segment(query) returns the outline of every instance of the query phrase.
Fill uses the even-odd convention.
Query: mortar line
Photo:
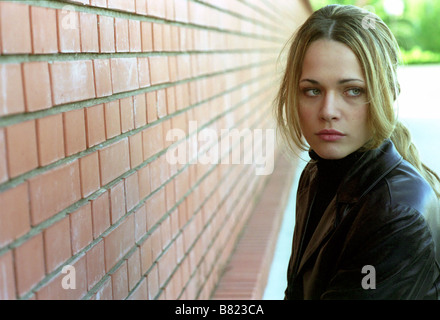
[[[133,20],[138,20],[144,22],[148,22],[165,24],[183,27],[188,27],[198,29],[208,30],[241,36],[258,39],[265,40],[270,42],[275,41],[276,37],[272,37],[249,33],[225,29],[219,29],[221,28],[183,22],[157,17],[138,14],[134,12],[98,7],[93,7],[80,4],[76,2],[72,2],[68,0],[10,0],[8,1],[37,6],[58,9],[62,9],[68,6],[72,8],[77,12],[81,12],[102,15],[118,18]],[[206,6],[208,4],[202,3]]]
[[[167,88],[200,80],[237,72],[267,65],[273,63],[272,59],[263,61],[239,67],[202,75],[181,80],[174,82],[168,82],[128,91],[123,92],[103,97],[95,98],[58,105],[56,105],[50,108],[33,112],[14,114],[0,117],[0,128],[5,127],[27,121],[34,120],[66,112],[85,108],[107,103],[117,100]],[[0,186],[0,193],[1,191],[1,184]]]
[[[67,53],[62,52],[49,54],[0,54],[0,63],[3,64],[21,63],[34,62],[46,62],[50,63],[57,62],[87,60],[112,59],[121,58],[142,58],[162,56],[172,57],[176,56],[197,55],[225,55],[229,54],[233,55],[238,54],[277,54],[280,48],[274,47],[272,48],[259,48],[243,49],[221,50],[198,50],[176,51],[162,51],[116,52],[109,53],[89,52]]]

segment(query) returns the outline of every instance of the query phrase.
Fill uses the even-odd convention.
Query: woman
[[[288,269],[288,284],[285,294],[285,299],[440,299],[440,270],[437,259],[435,235],[439,227],[435,222],[439,214],[439,177],[420,162],[407,130],[396,118],[394,110],[395,101],[400,91],[396,73],[398,62],[398,46],[394,37],[383,21],[371,13],[353,6],[330,5],[315,12],[296,33],[292,39],[286,67],[276,101],[276,115],[279,129],[292,150],[308,150],[311,160],[302,173],[298,187],[295,226],[291,258]]]

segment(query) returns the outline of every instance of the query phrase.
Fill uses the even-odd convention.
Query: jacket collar
[[[300,259],[297,273],[299,273],[304,265],[308,260],[320,246],[323,241],[327,238],[336,227],[338,221],[344,217],[339,217],[336,209],[338,203],[352,204],[357,202],[366,194],[384,177],[393,169],[401,163],[402,158],[395,148],[391,140],[386,140],[379,148],[365,152],[349,171],[340,186],[335,197],[331,202],[325,211],[304,252],[303,257],[296,257]],[[316,185],[312,183],[307,200],[307,209],[313,204],[314,190],[316,190]],[[304,237],[307,217],[305,217],[301,227],[301,237]],[[316,165],[310,168],[312,176],[316,176]],[[296,250],[300,250],[300,245],[296,243]],[[310,213],[303,211],[302,215],[306,216]]]
[[[382,179],[392,170],[401,163],[402,159],[401,155],[397,151],[391,140],[386,140],[379,148],[367,151],[362,156],[353,166],[342,182],[337,193],[337,202],[342,203],[355,203],[367,193]]]

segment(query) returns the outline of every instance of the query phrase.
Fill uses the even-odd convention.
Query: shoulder
[[[386,186],[389,199],[389,205],[392,207],[408,207],[413,209],[422,214],[426,213],[432,202],[436,197],[433,190],[429,184],[413,166],[404,160],[383,179]]]
[[[385,235],[395,234],[397,238],[404,238],[409,241],[413,236],[413,232],[424,231],[428,231],[426,218],[432,210],[437,209],[439,204],[433,190],[429,184],[418,172],[412,165],[405,161],[403,161],[392,170],[354,206],[353,214],[354,224],[357,225],[356,230],[366,230],[365,237],[374,232]]]
[[[438,209],[438,202],[434,192],[427,181],[420,175],[414,167],[403,160],[399,165],[386,175],[357,205],[355,212],[354,224],[357,235],[366,241],[374,234],[376,238],[375,243],[388,243],[389,247],[406,248],[399,253],[404,254],[409,250],[414,253],[428,249],[431,245],[432,237],[426,217],[433,208]]]
[[[434,191],[430,185],[416,169],[411,164],[404,160],[380,178],[368,192],[363,195],[359,205],[368,206],[372,209],[379,210],[380,208],[398,210],[402,208],[409,208],[424,215],[432,206],[433,201],[437,199]]]
[[[396,210],[402,210],[402,208],[408,208],[412,209],[414,215],[418,215],[418,218],[423,221],[423,225],[427,225],[436,249],[436,258],[440,263],[440,201],[430,185],[416,170],[412,165],[405,161],[394,170],[386,180],[389,189],[390,205]]]

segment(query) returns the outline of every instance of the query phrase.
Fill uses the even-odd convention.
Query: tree
[[[315,10],[329,4],[333,4],[356,5],[370,10],[377,14],[389,27],[395,36],[404,55],[411,56],[410,63],[417,63],[417,56],[421,57],[420,62],[440,62],[440,28],[440,1],[436,0],[402,0],[404,4],[404,10],[401,16],[394,16],[385,11],[385,2],[390,0],[311,0],[312,5]]]

